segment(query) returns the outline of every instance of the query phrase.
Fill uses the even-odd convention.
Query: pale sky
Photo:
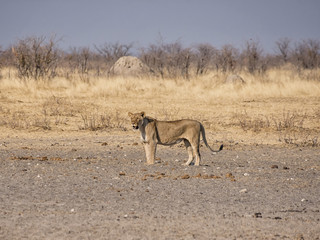
[[[171,0],[46,0],[0,0],[0,46],[6,48],[20,39],[30,36],[50,36],[54,34],[63,39],[59,42],[59,47],[66,49],[70,47],[91,47],[105,43],[133,43],[135,48],[146,47],[152,43],[156,43],[160,35],[167,44],[178,40],[185,46],[191,46],[198,43],[209,43],[218,48],[225,44],[231,44],[240,49],[244,46],[245,41],[250,39],[258,40],[265,51],[273,53],[275,48],[275,42],[281,38],[288,37],[294,42],[304,39],[315,39],[320,40],[320,0]]]

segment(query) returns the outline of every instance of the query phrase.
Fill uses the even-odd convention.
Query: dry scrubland
[[[189,81],[182,79],[132,78],[92,78],[83,82],[77,76],[69,79],[57,78],[36,81],[15,79],[13,70],[4,69],[0,81],[0,239],[219,239],[319,239],[320,233],[319,223],[320,155],[319,147],[320,125],[320,70],[309,71],[269,70],[263,75],[251,75],[244,72],[239,74],[247,83],[243,85],[224,84],[227,74],[213,72],[200,78],[194,78]],[[225,143],[225,150],[213,156],[205,148],[201,147],[202,161],[200,167],[182,165],[187,159],[187,153],[181,145],[158,148],[157,163],[151,166],[145,165],[143,148],[139,142],[138,133],[131,131],[127,112],[143,111],[152,116],[166,120],[184,118],[196,119],[204,123],[209,144]]]
[[[319,147],[320,119],[320,74],[319,70],[297,72],[289,70],[269,70],[264,75],[239,74],[248,84],[242,85],[223,84],[228,74],[213,72],[202,77],[194,78],[189,81],[182,79],[169,79],[117,77],[113,78],[93,78],[88,81],[81,81],[76,76],[70,80],[59,78],[48,80],[23,80],[13,77],[15,73],[13,69],[4,69],[2,73],[0,96],[0,125],[2,138],[14,134],[36,134],[44,132],[48,134],[63,134],[68,135],[80,131],[114,131],[124,134],[133,134],[130,129],[127,112],[144,111],[149,115],[160,119],[171,120],[182,118],[196,119],[204,123],[210,139],[214,141],[224,142],[226,146],[258,144],[274,144]]]

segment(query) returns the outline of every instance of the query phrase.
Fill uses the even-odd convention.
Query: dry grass
[[[240,87],[222,83],[228,75],[217,72],[213,72],[205,76],[188,81],[179,79],[99,78],[93,78],[85,82],[75,77],[68,80],[63,78],[55,78],[49,81],[19,80],[12,69],[3,69],[0,84],[0,122],[1,136],[6,136],[11,130],[17,133],[28,132],[39,132],[43,131],[58,132],[64,131],[66,135],[79,131],[116,131],[123,132],[130,128],[127,116],[127,111],[146,111],[148,115],[167,120],[182,118],[190,118],[202,121],[213,139],[232,144],[240,143],[245,144],[277,144],[281,143],[301,145],[319,146],[318,140],[320,131],[320,70],[307,71],[298,73],[291,70],[270,70],[264,75],[250,75],[246,73],[239,74],[248,83]]]

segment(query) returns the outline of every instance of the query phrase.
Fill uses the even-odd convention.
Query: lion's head
[[[143,123],[143,119],[145,116],[145,112],[135,113],[133,113],[129,112],[128,115],[131,119],[131,123],[134,130],[138,130],[142,123]]]

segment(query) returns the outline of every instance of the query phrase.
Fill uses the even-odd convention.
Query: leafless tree
[[[2,47],[0,44],[0,71],[2,66],[3,66],[4,58],[3,60],[4,50],[3,52]]]
[[[171,43],[165,43],[161,40],[158,44],[151,44],[148,48],[144,48],[140,49],[140,53],[139,56],[142,61],[152,69],[155,73],[160,75],[163,79],[166,75],[166,77],[173,78],[180,76],[184,78],[188,79],[190,74],[190,70],[192,53],[190,48],[184,48],[179,41]]]
[[[148,48],[141,48],[140,51],[139,56],[142,61],[154,72],[157,74],[159,74],[161,78],[164,78],[165,58],[165,53],[161,46],[155,44],[151,44]]]
[[[130,44],[122,44],[118,42],[114,43],[106,43],[99,47],[100,46],[95,46],[96,50],[104,57],[105,61],[109,68],[121,57],[130,55],[131,54],[130,51],[132,49],[133,45],[132,43]]]
[[[225,44],[227,45],[222,46],[220,50],[219,50],[216,58],[215,61],[216,68],[219,69],[224,72],[230,71],[234,71],[234,68],[235,70],[239,55],[239,51],[236,48],[229,44]]]
[[[320,67],[320,42],[319,40],[307,39],[309,40],[304,40],[296,44],[295,48],[292,55],[293,55],[293,60],[294,64],[300,68],[310,69],[314,69],[315,68]]]
[[[276,42],[277,49],[281,58],[284,62],[285,63],[287,62],[289,57],[290,51],[290,44],[291,42],[289,38],[282,38],[277,41]]]
[[[14,56],[15,66],[18,68],[19,76],[23,78],[33,78],[37,80],[40,78],[53,78],[56,74],[56,70],[58,58],[58,50],[56,47],[57,42],[55,37],[51,37],[50,40],[43,36],[39,37],[28,37],[24,39],[18,41],[12,48],[12,52]]]
[[[179,76],[180,75],[185,78],[189,78],[190,57],[191,53],[189,48],[183,48],[182,44],[181,43],[177,41],[178,42],[163,44],[162,46],[165,53],[166,59],[166,65],[165,65],[167,70],[168,76],[174,78]]]
[[[265,70],[265,67],[262,62],[262,49],[260,46],[260,45],[259,41],[250,40],[245,43],[245,48],[242,53],[242,56],[243,64],[250,73],[253,73],[257,71]]]
[[[195,62],[196,70],[196,75],[201,75],[207,72],[207,70],[211,67],[213,63],[213,59],[217,56],[218,52],[218,50],[211,45],[209,44],[198,44],[195,48],[194,60]]]
[[[66,54],[65,59],[67,60],[69,69],[74,73],[78,73],[81,79],[84,80],[88,80],[88,75],[90,67],[89,65],[89,61],[91,57],[91,52],[89,47],[81,47],[79,48],[73,47],[70,52]]]

